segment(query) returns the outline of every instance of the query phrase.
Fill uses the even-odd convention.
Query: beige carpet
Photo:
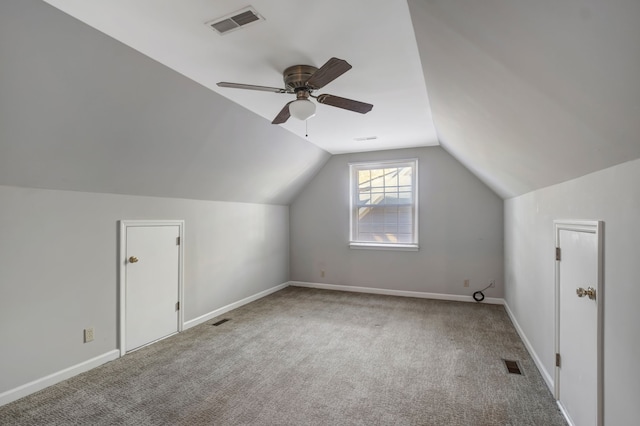
[[[290,287],[222,316],[231,320],[217,327],[211,321],[0,408],[0,425],[429,425],[566,425],[553,399],[506,314],[502,306],[371,295]],[[501,359],[518,360],[525,375],[508,374]]]

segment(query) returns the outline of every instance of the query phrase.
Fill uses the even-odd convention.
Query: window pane
[[[389,193],[385,193],[385,205],[390,206],[397,205],[398,201],[397,194]]]
[[[402,224],[398,225],[398,234],[406,234],[410,235],[412,232],[412,228],[410,224]]]
[[[411,207],[400,207],[398,210],[398,223],[401,224],[411,224],[412,222],[412,211]]]
[[[385,186],[388,187],[394,187],[398,186],[398,171],[397,167],[392,169],[385,169]]]
[[[411,168],[407,167],[405,167],[400,169],[399,174],[399,186],[409,186],[409,188],[412,184],[412,177]]]
[[[397,239],[398,239],[398,243],[411,243],[412,241],[412,235],[410,234],[398,234]]]
[[[358,173],[358,185],[361,187],[365,186],[369,186],[370,178],[370,171],[368,170],[359,170]]]
[[[369,221],[370,222],[371,221],[371,217],[370,212],[371,214],[371,209],[367,207],[362,207],[358,209],[358,219],[359,223],[365,223]]]
[[[369,233],[373,231],[373,227],[371,223],[365,223],[361,222],[360,224],[359,231],[361,233]]]
[[[366,192],[368,193],[360,193],[359,196],[359,201],[360,205],[366,204],[370,204],[371,200],[371,196],[370,193]]]
[[[382,169],[372,169],[374,170],[370,170],[371,174],[371,184],[372,188],[384,188],[384,170]]]
[[[398,195],[398,204],[401,204],[406,205],[411,203],[412,201],[412,193],[410,192],[400,192]]]
[[[375,240],[373,234],[369,233],[360,233],[359,236],[359,241],[366,242],[375,242]]]

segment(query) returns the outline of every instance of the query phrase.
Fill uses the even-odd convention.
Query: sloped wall
[[[286,205],[329,158],[329,154],[307,141],[264,119],[41,1],[32,0],[0,2],[0,56],[2,63],[0,81],[0,185],[180,198],[276,204]]]
[[[502,297],[503,255],[503,204],[501,199],[440,147],[421,148],[338,155],[334,156],[294,201],[290,207],[291,257],[291,280],[317,283],[469,296],[476,290],[486,286],[491,279],[497,280],[497,287],[486,291],[487,297]],[[416,252],[350,249],[348,245],[349,231],[349,178],[348,163],[356,161],[419,158],[419,236],[420,250]],[[464,279],[470,279],[470,288],[463,288]],[[321,276],[321,269],[325,270],[325,277]]]
[[[185,253],[184,296],[185,322],[288,281],[289,267],[288,206],[282,206],[116,195],[0,186],[0,299],[0,340],[2,344],[0,368],[0,394],[117,349],[117,288],[118,219],[185,219]],[[82,330],[91,325],[95,330],[95,341],[84,344]]]
[[[552,382],[554,370],[554,302],[554,220],[604,220],[604,404],[605,424],[617,425],[632,424],[640,417],[640,374],[636,366],[640,353],[640,311],[637,306],[640,270],[638,255],[640,204],[640,160],[636,160],[514,198],[505,201],[505,299],[511,311],[543,365],[548,381]]]
[[[536,1],[408,0],[434,119],[442,146],[504,198],[520,195],[640,157],[640,145],[637,137],[640,132],[640,86],[636,82],[640,71],[640,27],[636,24],[640,18],[640,1],[612,0],[605,2],[577,0]]]

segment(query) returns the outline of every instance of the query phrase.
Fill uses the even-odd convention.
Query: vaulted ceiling
[[[252,0],[251,7],[265,19],[221,36],[205,23],[239,12],[247,5],[234,0],[183,0],[158,4],[157,0],[45,0],[51,4],[112,37],[271,121],[287,102],[296,98],[291,95],[221,88],[215,84],[220,81],[235,82],[274,87],[284,87],[282,71],[293,65],[308,65],[319,67],[333,56],[348,61],[354,68],[317,91],[373,104],[374,110],[364,115],[318,104],[317,115],[308,121],[308,130],[303,122],[291,119],[281,126],[333,154],[347,152],[432,145],[439,144],[430,114],[428,98],[408,7],[406,0],[325,0],[321,1],[297,0]]]
[[[508,198],[640,157],[640,25],[640,2],[633,0],[485,0],[352,0],[346,1],[254,0],[251,4],[266,20],[222,36],[204,25],[207,21],[230,14],[245,5],[232,0],[163,2],[148,0],[45,0],[60,11],[39,0],[11,0],[0,3],[0,184],[128,194],[287,204],[331,155],[338,153],[440,144],[502,197]],[[220,80],[281,87],[283,69],[293,64],[321,65],[332,56],[348,60],[354,68],[319,91],[375,104],[366,116],[319,104],[317,115],[306,123],[291,119],[281,127],[269,124],[291,95],[217,88]]]
[[[435,122],[442,145],[504,198],[518,195],[640,157],[640,2],[633,0],[514,0],[409,0],[410,8]]]

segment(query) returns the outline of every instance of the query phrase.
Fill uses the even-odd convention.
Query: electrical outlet
[[[490,284],[489,286],[490,288],[494,288],[495,286],[495,280],[491,280],[489,284]]]
[[[464,282],[464,287],[469,287],[469,279],[465,279]]]
[[[323,270],[321,270],[321,277],[325,277],[325,271]]]
[[[94,331],[93,327],[89,328],[84,329],[84,343],[86,343],[90,342],[94,340]]]

